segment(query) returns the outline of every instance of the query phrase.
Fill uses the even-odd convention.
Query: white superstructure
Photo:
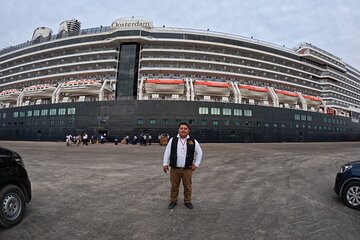
[[[160,99],[182,101],[212,101],[240,103],[326,112],[333,112],[348,116],[353,112],[360,112],[360,71],[343,62],[340,58],[310,44],[304,43],[293,49],[286,48],[254,39],[215,32],[176,28],[154,27],[152,21],[142,18],[120,18],[113,21],[111,25],[82,30],[80,22],[74,19],[61,22],[58,35],[52,35],[51,29],[42,27],[35,30],[31,41],[17,46],[0,50],[0,108],[14,107],[35,104],[86,101],[108,101],[123,97],[131,97],[141,100]],[[32,86],[49,86],[46,90],[37,89],[34,94],[29,90]],[[128,79],[128,76],[136,77],[136,81],[124,84],[122,79]],[[138,50],[125,50],[130,43],[136,46]],[[122,65],[129,59],[134,59],[133,65]],[[132,86],[136,89],[124,95]]]

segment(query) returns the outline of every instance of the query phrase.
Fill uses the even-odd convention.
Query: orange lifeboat
[[[279,99],[279,103],[297,104],[299,97],[297,93],[288,91],[275,89],[275,91]]]
[[[241,95],[242,98],[259,100],[263,101],[267,101],[269,97],[269,90],[265,87],[261,87],[249,85],[238,85]]]
[[[303,95],[303,96],[307,103],[308,107],[318,107],[320,106],[322,102],[321,103],[321,98],[313,96],[307,95]]]
[[[99,81],[91,79],[86,79],[84,80],[79,80],[71,81],[64,83],[64,84],[61,91],[70,94],[71,96],[84,95],[94,95],[98,94],[102,86],[102,85]]]
[[[195,94],[198,95],[212,96],[229,97],[230,95],[230,84],[228,83],[223,82],[205,81],[196,81],[195,80],[194,85]]]
[[[0,101],[16,101],[18,96],[19,96],[21,92],[17,89],[7,89],[9,90],[4,90],[0,92]]]
[[[184,92],[184,80],[180,79],[146,79],[144,84],[144,88],[147,93],[156,94],[183,94]]]
[[[29,96],[29,95],[37,97],[48,97],[52,95],[56,88],[55,87],[51,85],[44,84],[42,85],[33,85],[29,87],[25,88],[25,96]]]
[[[75,86],[92,85],[101,85],[98,81],[94,80],[80,80],[76,81],[70,81],[65,83],[64,86],[67,87]]]

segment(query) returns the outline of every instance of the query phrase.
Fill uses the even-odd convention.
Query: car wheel
[[[355,209],[360,210],[360,181],[353,181],[346,185],[343,191],[342,198],[345,204],[349,207]]]
[[[6,185],[0,192],[0,201],[1,205],[0,214],[0,225],[6,228],[10,228],[18,224],[22,219],[24,215],[25,209],[25,198],[23,193],[21,189],[18,187],[14,185]]]

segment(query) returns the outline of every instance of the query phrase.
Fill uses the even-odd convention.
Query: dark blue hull
[[[107,133],[108,138],[110,141],[116,138],[121,139],[127,135],[131,138],[135,135],[146,134],[151,134],[156,142],[158,134],[167,133],[171,135],[175,135],[178,124],[183,121],[190,124],[192,135],[202,142],[267,142],[332,141],[352,141],[359,140],[360,132],[360,125],[351,118],[295,109],[277,108],[266,106],[249,105],[229,103],[209,102],[158,101],[118,100],[120,101],[66,103],[42,105],[37,105],[0,110],[0,139],[7,140],[64,140],[67,134],[76,135],[86,133],[90,136],[96,136],[103,132]]]

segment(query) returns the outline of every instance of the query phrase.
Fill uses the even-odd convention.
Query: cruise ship
[[[352,141],[360,139],[360,71],[346,63],[339,57],[306,42],[291,48],[240,36],[204,30],[163,27],[154,27],[152,21],[144,18],[118,18],[109,25],[82,30],[80,21],[74,19],[63,21],[55,35],[49,27],[38,27],[34,31],[30,41],[0,50],[0,139],[13,140],[64,140],[66,135],[87,134],[94,137],[106,132],[109,141],[148,133],[155,139],[162,134],[175,135],[179,122],[187,122],[191,127],[191,134],[201,142],[285,142],[308,141]]]

